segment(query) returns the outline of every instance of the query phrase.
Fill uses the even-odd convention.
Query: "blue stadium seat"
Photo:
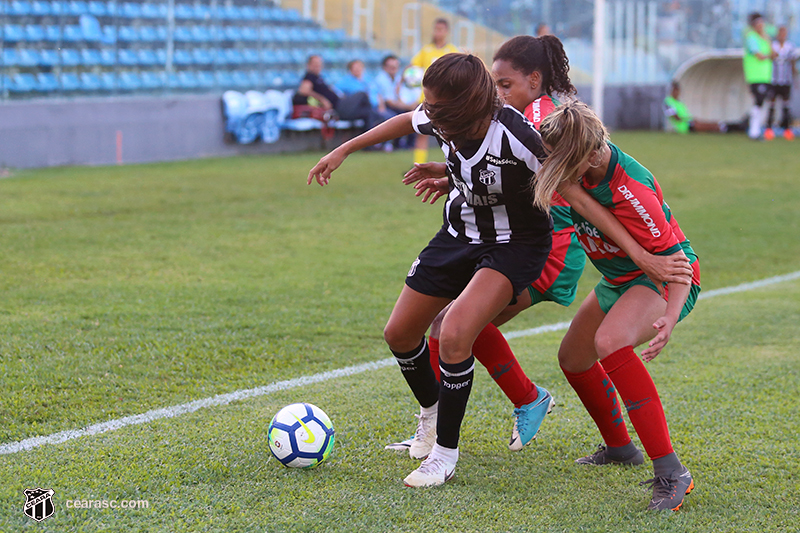
[[[160,40],[157,33],[156,28],[151,26],[141,26],[139,29],[139,36],[141,41],[146,42],[154,42]]]
[[[143,3],[141,7],[142,9],[142,18],[155,19],[166,19],[167,15],[167,4],[162,2],[163,3]]]
[[[260,63],[260,59],[259,54],[257,49],[249,48],[245,48],[247,49],[242,50],[242,54],[244,63],[249,64],[256,64]]]
[[[156,35],[158,40],[161,41],[165,41],[167,40],[168,28],[165,26],[156,26],[155,31],[156,29]]]
[[[249,88],[250,80],[246,72],[237,70],[231,73],[231,81],[233,87],[242,88]]]
[[[32,74],[20,73],[10,77],[9,81],[10,83],[6,85],[11,93],[26,93],[34,91],[37,87],[37,83],[36,80]]]
[[[312,28],[308,27],[301,30],[302,37],[302,41],[306,44],[312,44],[317,43],[321,41],[319,32],[317,28]]]
[[[287,29],[283,27],[274,27],[273,30],[274,41],[280,43],[289,43],[290,39],[289,33]]]
[[[205,21],[212,19],[212,12],[210,8],[205,5],[199,4],[194,6],[194,16],[196,20]]]
[[[159,62],[154,51],[150,49],[142,49],[138,51],[138,61],[139,65],[150,66],[158,65]],[[163,61],[161,64],[163,65]]]
[[[197,77],[194,72],[190,71],[181,71],[177,73],[178,79],[178,84],[180,88],[189,89],[194,89],[198,87],[199,83]]]
[[[302,28],[296,27],[290,27],[288,30],[288,37],[290,42],[294,43],[298,43],[303,42],[304,37],[303,33]]]
[[[118,83],[117,75],[113,72],[104,72],[100,74],[101,89],[105,91],[113,91],[117,89]]]
[[[213,63],[213,60],[209,51],[201,48],[194,48],[192,52],[193,63],[197,65],[209,65]]]
[[[109,7],[115,4],[110,3],[98,1],[90,1],[88,4],[88,13],[95,16],[100,17],[113,15],[113,13],[109,13]],[[99,77],[98,79],[98,85],[99,83]]]
[[[199,88],[213,88],[216,84],[214,77],[212,73],[208,71],[199,71],[197,74],[197,80]]]
[[[277,64],[275,56],[275,51],[270,49],[261,49],[260,57],[261,63],[267,66],[273,66]]]
[[[231,48],[227,49],[224,49],[224,55],[225,63],[232,65],[240,65],[244,63],[244,57],[241,51],[235,48]]]
[[[274,63],[279,65],[288,64],[292,62],[292,58],[289,50],[283,48],[279,48],[281,49],[274,50],[274,56],[275,60]]]
[[[68,25],[64,27],[62,39],[67,42],[79,42],[84,40],[83,32],[81,26],[77,25]]]
[[[81,85],[80,80],[77,74],[73,73],[66,73],[62,72],[60,76],[60,81],[61,87],[63,91],[75,91],[79,90]]]
[[[284,10],[283,10],[285,14],[285,20],[288,21],[301,21],[302,17],[300,13],[295,9],[286,9]]]
[[[54,16],[68,15],[68,2],[65,0],[52,0],[50,3],[50,7],[51,15]]]
[[[228,5],[222,6],[221,10],[218,9],[221,14],[223,19],[230,20],[238,20],[242,19],[241,9],[239,6],[233,5]]]
[[[255,42],[259,40],[259,34],[257,28],[246,26],[241,28],[242,41]]]
[[[137,52],[135,50],[127,49],[120,49],[117,51],[118,55],[118,63],[122,65],[130,66],[134,66],[139,64],[139,60]]]
[[[273,30],[270,26],[261,26],[258,31],[259,36],[259,40],[269,43],[275,41],[275,34]]]
[[[256,8],[249,6],[241,6],[240,9],[240,16],[242,20],[256,20],[259,18]]]
[[[61,28],[57,25],[49,25],[45,27],[45,40],[47,41],[56,42],[61,40]]]
[[[191,4],[181,3],[176,2],[174,8],[174,15],[176,19],[189,20],[194,19],[194,9]]]
[[[173,72],[166,74],[166,87],[172,89],[181,87],[180,85],[177,74]]]
[[[175,26],[173,37],[175,41],[184,42],[189,42],[193,41],[191,32],[189,28],[185,26]]]
[[[45,36],[45,31],[43,26],[34,24],[30,24],[25,26],[25,37],[27,41],[32,42],[39,42],[44,40]]]
[[[113,49],[109,49],[105,48],[100,50],[100,64],[104,66],[112,66],[116,65],[117,61],[116,51]]]
[[[230,72],[222,70],[215,72],[215,80],[217,85],[222,88],[232,87],[234,84]]]
[[[93,73],[80,73],[80,87],[82,91],[90,92],[99,91],[102,87],[101,81],[99,76]]]
[[[118,40],[122,42],[136,42],[140,40],[140,37],[138,29],[132,26],[120,26],[118,30]]]
[[[115,26],[109,26],[111,25],[103,27],[103,36],[102,41],[107,44],[111,44],[116,43],[117,39],[117,34]]]
[[[46,16],[52,14],[51,3],[40,0],[36,0],[31,3],[31,15],[40,16]]]
[[[143,15],[142,10],[142,4],[129,2],[125,2],[121,7],[118,12],[120,16],[127,18],[135,19],[142,18]]]
[[[23,0],[13,0],[10,4],[7,9],[7,14],[17,16],[22,16],[31,15],[32,7],[30,2]]]
[[[242,37],[240,28],[236,26],[226,26],[223,31],[224,39],[231,41],[241,41]]]
[[[57,50],[47,49],[43,49],[39,51],[39,61],[38,65],[41,66],[51,67],[59,64],[60,59],[59,54]]]
[[[269,7],[258,7],[256,9],[258,18],[263,21],[274,21],[273,14],[273,9]]]
[[[79,23],[82,30],[84,40],[96,42],[102,40],[103,36],[102,29],[98,20],[95,16],[88,14],[84,14],[79,17]]]
[[[142,82],[138,74],[134,72],[122,72],[119,76],[119,88],[123,90],[130,91],[134,91],[140,89],[142,85]]]
[[[192,40],[199,43],[203,43],[211,41],[211,36],[208,28],[204,26],[193,26],[191,29]]]
[[[158,72],[146,71],[141,73],[142,88],[149,89],[160,89],[166,86],[166,76],[164,72]]]
[[[162,48],[160,48],[155,50],[156,62],[160,65],[165,65],[166,63],[166,50]]]
[[[283,70],[282,76],[286,87],[295,87],[299,86],[302,76],[295,70]]]
[[[40,65],[41,60],[39,51],[36,49],[20,49],[19,52],[19,65],[23,66],[32,67]]]
[[[25,31],[22,26],[13,24],[6,24],[4,27],[4,40],[7,42],[19,42],[25,40]]]
[[[50,92],[58,90],[59,84],[58,80],[53,74],[49,73],[39,73],[36,77],[37,90],[43,92]]]
[[[80,51],[82,64],[88,66],[95,66],[101,64],[101,59],[99,50],[89,49],[83,49]]]
[[[3,48],[3,66],[17,66],[21,64],[20,54],[13,48]]]
[[[73,0],[69,2],[68,7],[67,14],[75,16],[79,16],[83,14],[88,14],[88,5],[86,1],[80,0]],[[62,84],[63,86],[63,79]],[[77,82],[77,76],[76,79]]]
[[[302,49],[294,48],[290,51],[291,63],[302,64],[306,62],[307,56],[307,52]]]
[[[71,49],[62,49],[60,54],[61,64],[65,66],[78,66],[82,64],[81,54],[77,50]]]
[[[193,63],[193,59],[192,55],[190,51],[185,49],[178,49],[173,51],[173,63],[177,65],[190,65]]]

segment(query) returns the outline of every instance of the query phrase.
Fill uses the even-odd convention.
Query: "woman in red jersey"
[[[646,368],[634,351],[634,347],[650,341],[640,355],[645,362],[654,359],[667,343],[676,324],[692,310],[701,288],[698,259],[663,198],[661,188],[651,172],[610,142],[605,127],[589,107],[579,102],[569,102],[558,107],[541,123],[542,138],[550,152],[535,180],[535,205],[547,210],[552,204],[553,193],[568,184],[578,184],[613,214],[648,252],[666,256],[673,255],[690,258],[693,273],[691,285],[668,283],[665,293],[647,277],[615,241],[573,209],[571,213],[577,236],[593,264],[602,274],[601,280],[583,302],[572,322],[559,350],[559,362],[566,376],[599,428],[607,446],[576,462],[593,465],[627,462],[640,453],[631,441],[624,423],[615,389],[619,391],[630,418],[654,467],[654,477],[648,481],[654,488],[649,510],[677,510],[694,487],[692,476],[673,450],[663,408],[656,388]]]

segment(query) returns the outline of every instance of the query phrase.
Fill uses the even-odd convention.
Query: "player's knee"
[[[600,330],[596,334],[594,339],[595,349],[598,355],[601,360],[625,345],[624,342],[611,332],[608,332]]]
[[[396,326],[391,321],[384,327],[384,339],[389,348],[397,352],[403,353],[411,351],[419,345],[420,339],[410,339],[404,329]]]
[[[467,345],[464,339],[465,335],[462,334],[457,327],[450,327],[441,329],[439,339],[440,357],[445,363],[452,364],[459,363],[467,359],[471,352],[471,345]]]

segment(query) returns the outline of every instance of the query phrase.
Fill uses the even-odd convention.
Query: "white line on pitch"
[[[45,436],[39,436],[0,445],[0,455],[12,454],[49,444],[56,444],[82,437],[99,434],[120,429],[127,426],[142,424],[165,418],[170,418],[194,412],[200,409],[229,404],[236,401],[259,396],[352,375],[393,365],[394,357],[375,361],[278,382],[256,388],[240,390],[165,408],[157,409],[140,414],[91,425],[83,428],[65,431]],[[701,293],[700,299],[713,297],[752,290],[766,286],[800,278],[800,271]],[[507,339],[511,339],[568,329],[569,322],[558,323],[504,334]]]

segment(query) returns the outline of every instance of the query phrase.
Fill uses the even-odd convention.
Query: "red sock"
[[[506,340],[496,326],[489,324],[479,334],[473,345],[473,355],[487,370],[498,385],[517,408],[532,402],[537,398],[538,394],[536,387],[523,371]]]
[[[573,373],[562,368],[563,372],[585,407],[595,422],[607,446],[612,447],[619,447],[624,446],[631,442],[613,384],[601,365],[597,362],[589,369],[580,373]]]
[[[430,362],[435,374],[437,381],[441,382],[439,360],[439,339],[431,336],[429,336],[428,340],[428,344],[430,355]]]
[[[626,346],[604,358],[601,362],[608,375],[616,386],[623,400],[632,423],[649,457],[654,460],[667,455],[673,452],[668,429],[662,404],[655,386],[649,373],[631,346]]]

